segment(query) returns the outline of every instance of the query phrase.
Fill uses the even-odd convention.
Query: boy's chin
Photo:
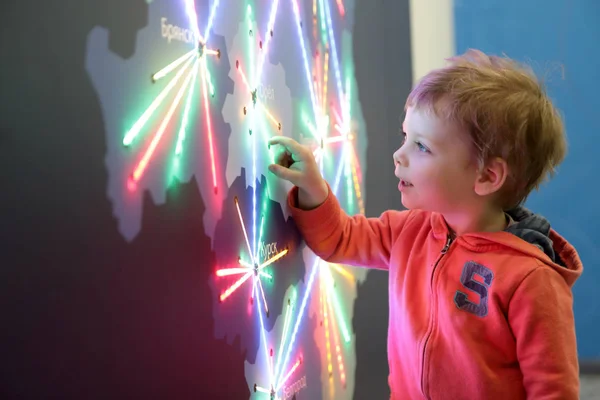
[[[411,199],[401,195],[401,202],[404,208],[408,210],[434,211],[432,210],[427,208],[424,204],[420,204],[414,201],[415,200],[411,201]]]
[[[412,209],[416,208],[409,199],[405,198],[405,196],[401,195],[401,202],[404,207],[405,208],[409,210]]]

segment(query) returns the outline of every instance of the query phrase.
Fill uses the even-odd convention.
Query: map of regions
[[[236,67],[231,70],[230,77],[235,83],[234,93],[227,96],[223,110],[224,119],[231,124],[231,134],[229,138],[228,158],[225,176],[229,187],[238,176],[243,166],[247,174],[246,181],[251,186],[262,176],[266,177],[270,187],[275,191],[273,198],[285,198],[285,193],[292,187],[279,183],[276,177],[267,172],[267,168],[273,157],[267,142],[272,135],[283,135],[291,129],[290,124],[292,120],[292,100],[290,91],[285,82],[285,73],[281,64],[273,65],[267,60],[268,48],[273,42],[271,33],[276,26],[275,21],[277,2],[274,2],[269,26],[259,30],[251,8],[247,8],[247,18],[241,22],[228,53],[230,64]]]
[[[129,59],[124,59],[109,51],[110,36],[107,30],[97,27],[92,30],[88,38],[86,68],[100,98],[106,126],[107,155],[105,160],[109,175],[107,193],[113,205],[113,213],[118,218],[120,233],[130,241],[139,233],[143,191],[149,191],[158,204],[164,203],[166,190],[174,178],[187,183],[194,176],[209,210],[204,217],[205,231],[211,236],[218,219],[226,190],[223,172],[228,158],[228,139],[230,128],[223,118],[221,110],[227,95],[233,93],[234,83],[229,77],[230,66],[224,37],[210,34],[217,7],[209,8],[209,1],[197,2],[195,9],[192,2],[159,0],[149,4],[148,25],[138,32],[135,54]],[[206,27],[206,32],[194,29],[193,25]],[[199,15],[203,16],[202,22],[190,22],[199,20]]]
[[[323,384],[321,378],[320,355],[311,335],[304,334],[317,324],[317,320],[313,318],[302,318],[311,292],[300,292],[291,286],[284,296],[284,313],[277,321],[272,331],[262,335],[256,363],[245,362],[245,372],[251,394],[265,396],[265,394],[281,399],[301,398],[312,399],[320,398]]]
[[[275,154],[267,141],[274,135],[291,137],[310,146],[324,176],[348,214],[364,213],[363,172],[366,144],[365,128],[356,89],[352,48],[354,0],[173,0],[148,1],[147,25],[138,32],[134,53],[127,59],[111,51],[111,31],[96,26],[88,35],[85,67],[100,100],[105,127],[106,145],[107,194],[122,237],[134,246],[148,229],[168,229],[164,222],[143,217],[148,211],[169,202],[169,209],[185,204],[190,188],[197,188],[206,208],[194,214],[210,244],[210,250],[187,262],[196,264],[203,282],[195,282],[206,304],[188,306],[197,309],[211,322],[203,325],[202,337],[210,336],[242,362],[247,385],[251,398],[306,399],[349,399],[353,397],[356,366],[355,339],[351,326],[358,284],[365,280],[367,270],[323,262],[306,246],[287,207],[286,197],[292,185],[274,177],[267,169]]]
[[[275,320],[282,314],[282,300],[285,292],[290,286],[299,288],[306,271],[301,249],[305,247],[293,221],[284,217],[281,204],[272,200],[269,195],[269,188],[264,177],[253,185],[246,183],[246,172],[242,169],[230,188],[228,197],[224,201],[222,219],[217,223],[214,240],[216,263],[213,267],[214,279],[210,284],[213,291],[214,303],[215,335],[219,338],[225,337],[231,342],[240,335],[242,348],[247,351],[246,358],[251,362],[255,361],[259,343],[260,332],[263,330],[272,331]]]

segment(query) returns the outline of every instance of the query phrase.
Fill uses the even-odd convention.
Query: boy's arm
[[[528,399],[556,399],[567,400],[579,398],[579,375],[573,309],[572,290],[557,272],[545,267],[539,267],[530,273],[520,284],[510,301],[508,319],[516,339],[517,356],[523,375],[523,379]]]
[[[367,218],[363,215],[349,216],[342,210],[337,199],[330,190],[325,202],[311,210],[304,210],[297,207],[298,188],[294,187],[288,194],[288,203],[291,213],[309,248],[325,261],[383,269],[387,270],[394,241],[408,218],[409,211],[386,211],[378,218]]]

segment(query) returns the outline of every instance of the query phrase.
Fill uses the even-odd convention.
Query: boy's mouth
[[[405,180],[401,179],[400,180],[400,185],[403,187],[411,187],[413,186],[412,183],[409,182]]]

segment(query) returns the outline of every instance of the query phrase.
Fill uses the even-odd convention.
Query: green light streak
[[[323,45],[327,44],[327,31],[325,15],[324,8],[323,0],[319,0],[319,16],[320,24],[321,38]]]
[[[281,362],[281,356],[284,352],[284,345],[286,344],[288,337],[290,322],[296,298],[296,290],[292,288],[292,292],[290,298],[290,302],[286,311],[283,330],[277,358],[274,377],[278,377],[280,371],[280,367],[284,367],[280,364]]]
[[[168,65],[156,73],[152,77],[153,81],[157,81],[164,77],[178,67],[178,66],[191,57],[196,53],[197,55],[197,49],[193,49]]]
[[[192,61],[198,57],[191,57],[181,69],[180,69],[176,75],[155,99],[133,126],[126,134],[123,140],[124,146],[129,146],[141,131],[152,115],[164,100],[177,83]]]
[[[334,306],[335,313],[338,321],[338,325],[340,328],[345,342],[349,343],[351,339],[347,325],[343,317],[342,313],[341,308],[337,294],[334,290],[334,283],[329,266],[323,263],[322,265],[325,269],[326,286],[328,295],[328,299]]]
[[[191,84],[189,89],[185,107],[183,115],[182,120],[181,126],[178,133],[178,138],[176,146],[175,155],[180,156],[182,152],[183,148],[183,143],[186,136],[186,132],[189,120],[189,115],[191,107],[193,96],[195,91],[194,90],[199,68],[201,68],[201,64],[198,67],[194,69],[194,73]]]

